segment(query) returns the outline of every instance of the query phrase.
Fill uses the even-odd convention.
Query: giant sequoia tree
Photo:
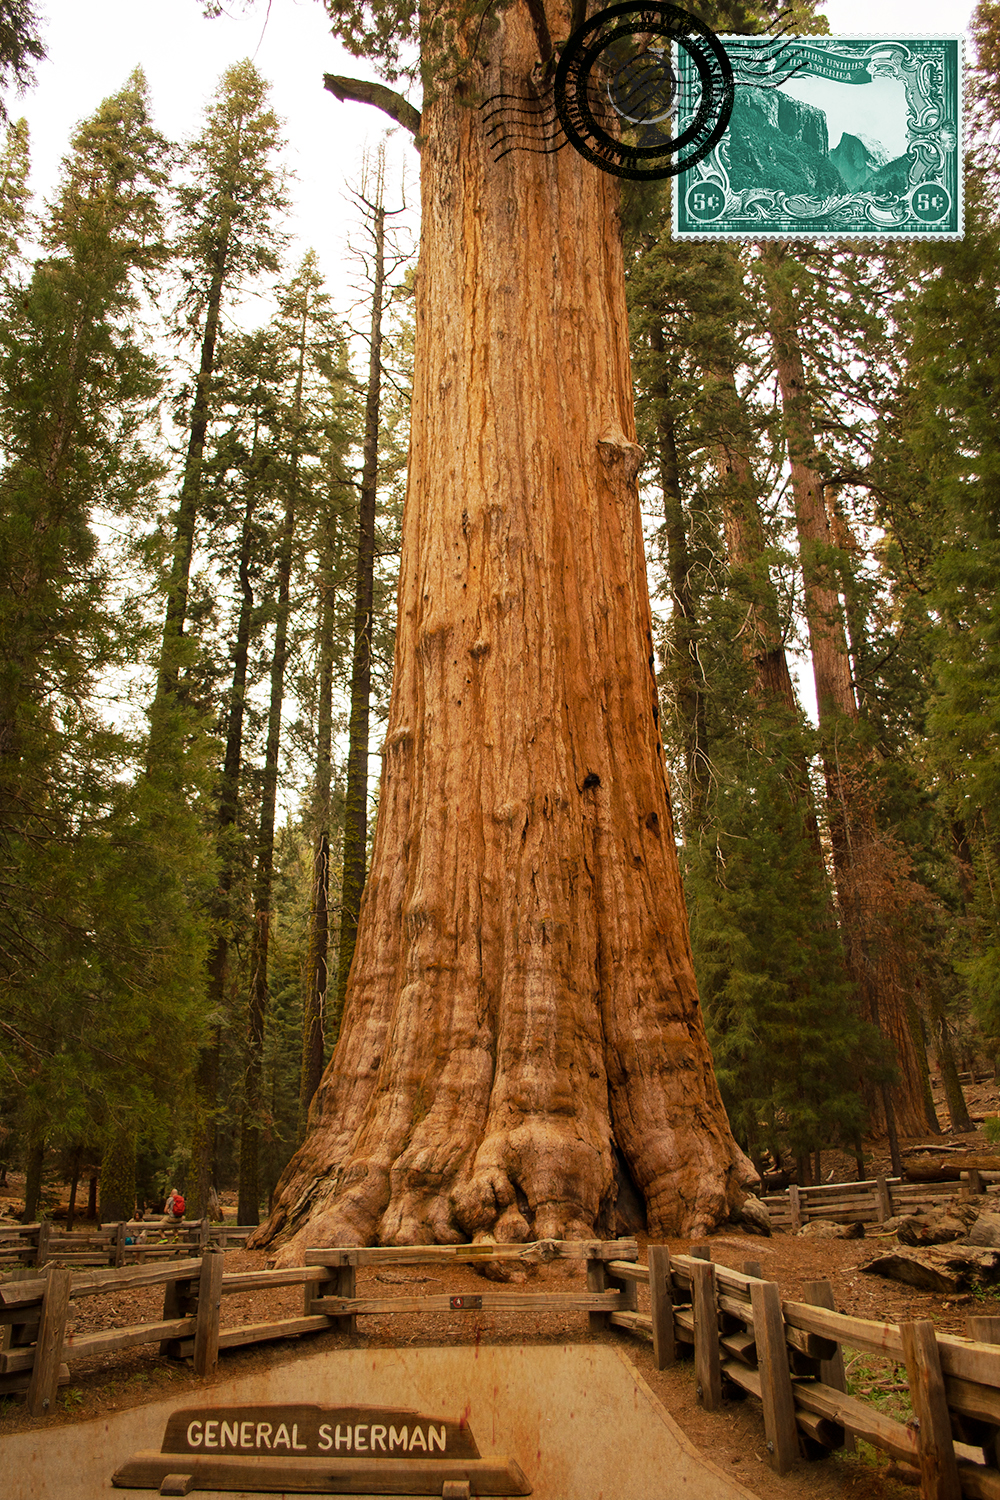
[[[492,157],[478,97],[532,90],[570,24],[569,6],[515,1],[498,14],[435,19],[423,29],[422,215],[410,470],[405,514],[396,657],[375,843],[339,1043],[312,1107],[307,1138],[281,1178],[272,1215],[255,1242],[293,1235],[282,1256],[291,1260],[310,1242],[415,1242],[587,1235],[614,1225],[616,1169],[632,1172],[656,1234],[698,1231],[728,1216],[752,1172],[731,1135],[712,1070],[695,988],[661,744],[639,506],[617,184],[571,151]],[[414,37],[416,16],[330,8],[342,36],[376,54],[378,36]]]

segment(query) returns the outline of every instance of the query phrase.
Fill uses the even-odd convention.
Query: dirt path
[[[759,1404],[750,1400],[728,1400],[718,1413],[705,1413],[696,1400],[692,1361],[684,1360],[664,1372],[655,1371],[649,1342],[613,1331],[591,1335],[585,1315],[559,1312],[382,1315],[361,1319],[357,1336],[328,1333],[223,1353],[214,1380],[198,1382],[188,1366],[163,1360],[151,1345],[75,1365],[72,1384],[60,1391],[58,1411],[43,1419],[30,1419],[20,1398],[0,1402],[0,1435],[37,1430],[40,1440],[52,1428],[163,1399],[186,1397],[218,1382],[288,1364],[307,1354],[341,1348],[525,1344],[613,1344],[623,1349],[677,1423],[697,1447],[765,1500],[829,1500],[848,1493],[855,1500],[885,1500],[903,1495],[903,1487],[886,1477],[884,1460],[869,1449],[856,1456],[838,1455],[821,1463],[802,1463],[779,1480],[768,1467]],[[860,1268],[877,1247],[875,1240],[821,1241],[781,1234],[768,1239],[718,1235],[711,1240],[713,1260],[739,1268],[746,1260],[760,1261],[765,1277],[778,1282],[784,1297],[797,1297],[805,1280],[830,1279],[838,1309],[867,1318],[888,1321],[929,1317],[944,1331],[963,1332],[967,1311],[1000,1313],[1000,1301],[975,1299],[969,1294],[948,1300],[866,1275]],[[358,1276],[358,1293],[385,1296],[483,1289],[481,1275],[464,1266],[443,1273],[419,1266],[361,1270]],[[162,1288],[80,1300],[76,1326],[78,1332],[150,1321],[161,1315]],[[228,1297],[223,1306],[223,1326],[274,1318],[299,1311],[300,1289]],[[899,1383],[898,1373],[876,1360],[864,1360],[853,1374],[866,1382],[867,1399],[880,1399],[898,1415],[906,1395],[882,1389]],[[557,1264],[541,1267],[524,1282],[524,1291],[581,1290],[582,1268],[574,1275]],[[266,1266],[265,1252],[232,1252],[226,1255],[229,1269]],[[688,1241],[673,1241],[672,1250],[689,1251]]]
[[[61,1389],[57,1411],[42,1420],[27,1417],[22,1398],[0,1398],[0,1435],[37,1430],[41,1441],[50,1429],[170,1397],[180,1398],[224,1380],[260,1372],[326,1350],[367,1347],[609,1343],[622,1349],[691,1441],[763,1500],[902,1500],[914,1493],[886,1476],[886,1458],[862,1444],[858,1455],[839,1454],[822,1462],[801,1463],[780,1479],[768,1467],[760,1407],[754,1400],[727,1400],[719,1412],[705,1413],[696,1399],[692,1362],[686,1359],[662,1373],[654,1370],[650,1343],[615,1331],[591,1334],[584,1314],[558,1312],[472,1313],[364,1317],[355,1337],[332,1332],[222,1353],[216,1378],[198,1381],[187,1364],[163,1360],[151,1345],[74,1365],[72,1384]],[[760,1262],[764,1277],[778,1283],[783,1298],[797,1298],[807,1280],[830,1279],[838,1310],[880,1322],[929,1317],[943,1332],[963,1333],[969,1312],[1000,1315],[1000,1298],[966,1294],[945,1298],[866,1274],[861,1268],[891,1237],[880,1239],[871,1225],[864,1240],[826,1241],[777,1233],[769,1239],[721,1234],[710,1241],[714,1261],[739,1268],[748,1260]],[[466,1266],[443,1272],[420,1266],[360,1270],[358,1294],[385,1296],[482,1290],[481,1275]],[[163,1288],[80,1300],[76,1332],[153,1321],[161,1316]],[[848,1370],[856,1391],[898,1418],[906,1413],[905,1379],[889,1362],[864,1357]],[[223,1326],[269,1320],[301,1311],[300,1288],[227,1297],[223,1307]],[[525,1277],[524,1291],[581,1290],[582,1266],[574,1274],[559,1263],[538,1268]],[[228,1252],[226,1269],[263,1268],[269,1263],[267,1252]],[[969,1103],[980,1111],[997,1109],[996,1085],[977,1088]],[[876,1143],[867,1169],[873,1173],[889,1169],[884,1150]],[[829,1156],[825,1168],[844,1180],[853,1176],[842,1159]],[[946,1136],[948,1143],[983,1144],[981,1131],[967,1137]],[[690,1251],[690,1241],[671,1241],[672,1251]],[[640,1258],[645,1260],[645,1242],[640,1235]]]

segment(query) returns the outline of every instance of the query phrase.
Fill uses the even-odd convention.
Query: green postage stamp
[[[756,71],[749,80],[739,64],[746,38],[720,37],[734,63],[735,101],[728,129],[710,153],[673,182],[673,235],[681,239],[959,239],[963,234],[962,161],[962,39],[813,37],[789,39],[772,65],[773,80]],[[674,55],[678,86],[677,130],[682,131],[696,115],[701,84],[689,54],[675,44]]]

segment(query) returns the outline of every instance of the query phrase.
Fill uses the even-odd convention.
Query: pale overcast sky
[[[158,128],[175,139],[195,132],[203,108],[226,65],[248,55],[272,84],[274,108],[287,124],[288,162],[297,175],[292,229],[298,252],[313,245],[332,288],[342,283],[347,211],[342,197],[344,177],[357,178],[363,151],[377,143],[391,123],[371,107],[339,102],[323,90],[323,72],[376,76],[366,65],[347,55],[331,35],[321,0],[271,0],[262,0],[249,12],[234,4],[232,14],[207,22],[197,0],[39,0],[49,58],[38,67],[38,87],[22,100],[11,100],[12,112],[26,114],[32,133],[33,186],[40,196],[50,192],[73,125],[117,89],[138,63],[147,72]],[[839,34],[954,33],[967,27],[972,0],[832,0],[826,7],[832,31]],[[405,165],[410,173],[410,194],[415,204],[418,157],[405,132],[397,130],[390,143],[390,181],[398,182]]]
[[[93,112],[102,99],[117,90],[138,63],[148,75],[157,126],[175,140],[192,134],[224,68],[248,55],[272,84],[274,109],[285,120],[289,164],[296,173],[292,222],[295,260],[309,246],[315,247],[334,299],[342,311],[350,298],[345,262],[348,216],[342,189],[345,177],[357,179],[363,151],[378,144],[390,122],[371,107],[340,103],[323,90],[323,72],[375,76],[371,68],[351,57],[333,40],[321,0],[272,0],[265,26],[268,0],[259,0],[255,10],[208,21],[202,17],[200,0],[39,0],[49,58],[38,67],[38,87],[22,100],[10,99],[12,115],[26,114],[31,128],[33,161],[32,186],[40,197],[51,192],[74,123]],[[829,0],[826,9],[832,32],[839,35],[954,34],[967,28],[973,0]],[[389,147],[390,181],[398,182],[405,165],[415,206],[418,158],[406,133],[397,129]]]
[[[294,259],[310,245],[316,250],[331,288],[341,281],[347,214],[343,196],[344,177],[357,180],[364,150],[375,146],[393,123],[371,107],[339,102],[323,88],[323,72],[376,76],[367,65],[347,55],[331,35],[321,0],[272,0],[268,19],[266,0],[248,12],[233,4],[233,14],[208,21],[196,0],[38,0],[48,58],[37,68],[38,87],[22,99],[10,98],[11,113],[28,117],[32,142],[32,185],[41,197],[50,193],[73,126],[120,86],[137,64],[147,73],[156,126],[173,140],[190,136],[198,130],[203,109],[226,66],[248,55],[272,85],[273,108],[285,122],[288,165],[295,171],[293,215],[288,227],[295,236]],[[390,141],[389,202],[406,164],[414,203],[419,159],[407,134],[398,128]]]

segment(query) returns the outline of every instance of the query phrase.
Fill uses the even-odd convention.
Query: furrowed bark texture
[[[421,252],[409,486],[405,513],[396,658],[375,844],[340,1039],[312,1107],[309,1134],[280,1181],[273,1214],[254,1242],[292,1235],[279,1259],[292,1262],[310,1243],[453,1243],[490,1234],[503,1241],[584,1235],[613,1225],[616,1147],[645,1196],[652,1234],[700,1232],[735,1209],[753,1172],[732,1138],[714,1078],[695,989],[662,755],[641,531],[616,183],[571,151],[490,158],[480,113],[444,89],[423,113]],[[484,95],[525,89],[538,52],[534,25],[521,0],[500,15],[492,59],[475,77]]]
[[[688,545],[669,377],[663,374],[656,392],[656,430],[659,474],[663,500],[672,605],[669,662],[669,678],[673,685],[674,709],[685,750],[685,768],[688,787],[688,825],[684,831],[685,842],[702,829],[705,819],[705,804],[710,782],[710,764],[701,668],[698,658],[699,631],[691,581],[692,562]],[[664,352],[665,340],[661,326],[654,324],[650,331],[651,348],[658,353]]]
[[[862,750],[854,732],[859,718],[841,600],[829,556],[834,546],[822,477],[817,468],[815,434],[794,303],[782,270],[786,248],[771,244],[762,251],[770,328],[785,422],[819,720],[836,881],[848,970],[857,985],[862,1015],[882,1032],[894,1049],[901,1077],[892,1089],[867,1082],[862,1086],[873,1120],[893,1134],[920,1135],[929,1127],[922,1085],[923,1066],[914,1032],[915,1011],[906,951],[894,938],[900,898],[880,840]]]

